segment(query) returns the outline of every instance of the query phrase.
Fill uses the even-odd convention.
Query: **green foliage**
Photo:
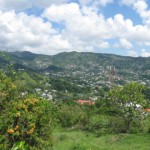
[[[1,73],[0,74],[0,107],[1,111],[0,122],[0,149],[10,149],[14,150],[25,149],[25,150],[35,148],[35,149],[39,149],[49,147],[52,145],[52,141],[51,134],[54,127],[54,114],[52,111],[53,107],[51,103],[49,101],[41,99],[33,98],[32,97],[22,100],[18,99],[17,90],[17,86],[10,78],[5,75]]]
[[[148,101],[147,102],[148,106],[146,107],[149,107],[150,101],[150,88],[147,87],[144,91],[143,89],[143,95],[144,93],[145,97]]]
[[[20,142],[24,141],[26,146],[27,145],[30,149],[30,147],[36,147],[40,149],[43,147],[50,146],[52,145],[51,133],[53,129],[53,118],[51,110],[51,105],[48,101],[44,100],[39,100],[35,98],[28,98],[30,99],[21,100],[17,100],[9,102],[6,109],[1,113],[3,114],[0,118],[0,128],[4,137],[4,142],[7,146],[8,147],[16,147],[16,142],[20,143]]]
[[[60,121],[60,123],[63,127],[67,128],[65,127],[71,127],[76,125],[76,128],[77,126],[81,128],[87,123],[89,115],[88,117],[87,113],[79,106],[77,105],[71,106],[73,105],[64,105],[66,104],[62,105],[59,111],[59,113],[58,117]]]
[[[15,81],[18,87],[19,91],[27,91],[31,93],[32,91],[33,93],[33,89],[37,87],[38,87],[38,85],[37,81],[34,80],[32,76],[31,78],[31,74],[30,76],[27,72],[22,72],[24,73],[20,74],[17,76]]]
[[[108,134],[113,134],[124,133],[125,131],[125,124],[124,120],[120,117],[111,116],[107,114],[96,115],[96,114],[90,118],[88,123],[86,127],[86,131],[94,133],[97,137]]]
[[[16,94],[16,90],[17,88],[15,83],[11,81],[12,80],[5,75],[0,72],[0,108],[1,110],[5,108],[3,107],[7,107],[7,103],[11,101],[15,98]]]
[[[48,77],[44,77],[40,74],[33,72],[20,71],[14,72],[13,67],[9,62],[8,68],[12,71],[8,70],[4,73],[12,77],[10,78],[2,73],[0,73],[0,107],[1,111],[0,122],[0,149],[10,149],[14,150],[25,149],[50,149],[53,144],[53,140],[52,133],[54,126],[59,126],[60,125],[64,128],[72,128],[87,131],[87,137],[92,133],[98,137],[109,134],[116,134],[128,132],[132,133],[149,132],[150,130],[148,115],[143,115],[143,109],[146,103],[148,107],[150,103],[145,100],[143,93],[149,98],[149,88],[146,92],[143,85],[136,83],[129,83],[122,87],[115,87],[108,93],[108,97],[105,97],[105,93],[109,89],[106,87],[102,89],[94,88],[100,93],[96,93],[101,99],[97,100],[95,106],[86,106],[76,104],[75,101],[69,101],[77,96],[81,97],[85,95],[89,97],[91,93],[87,85],[82,87],[76,85],[85,84],[82,80],[74,83],[70,79],[68,80],[64,77],[58,78]],[[24,91],[33,92],[36,87],[48,90],[54,89],[57,90],[57,99],[59,95],[60,100],[65,100],[61,103],[57,102],[54,104],[42,99],[30,97],[22,100],[18,98],[19,93]],[[70,146],[70,149],[90,149],[90,147],[77,141]],[[68,135],[64,134],[59,137],[59,142],[64,142],[70,139]],[[88,65],[83,61],[86,59],[77,54],[76,57],[80,59],[78,65],[81,63]],[[86,54],[87,58],[94,62],[94,56],[90,57],[90,54]],[[115,136],[110,141],[118,141],[119,138]],[[99,149],[99,146],[93,146],[93,149]],[[142,108],[136,108],[138,103]],[[48,83],[50,83],[48,86],[44,86]],[[58,63],[59,59],[54,63]],[[147,125],[143,123],[147,121]],[[126,67],[129,65],[126,62]],[[35,58],[31,58],[30,61]],[[69,61],[69,57],[67,61]],[[146,118],[146,120],[142,121]]]
[[[72,83],[62,78],[58,78],[54,79],[56,78],[51,78],[50,82],[49,82],[53,88],[54,89],[58,91],[63,91],[63,92],[67,91],[71,93],[79,93],[88,92],[89,89],[87,88],[83,88],[82,86],[82,88],[77,86],[76,84],[70,84]]]
[[[145,86],[141,84],[135,82],[131,82],[131,83],[124,85],[126,86],[120,87],[116,87],[111,90],[108,94],[108,100],[109,108],[115,112],[117,116],[118,116],[122,117],[125,121],[126,129],[126,131],[129,131],[130,129],[130,127],[135,120],[138,120],[140,123],[144,118],[142,113],[143,111],[143,109],[146,104],[146,100],[143,95],[142,92],[144,90]]]
[[[11,150],[27,150],[28,148],[25,143],[25,141],[20,141],[22,142],[16,142],[14,145]]]
[[[150,146],[149,137],[149,135],[147,134],[119,134],[103,135],[99,137],[95,137],[95,135],[91,133],[86,134],[88,133],[81,131],[75,130],[65,130],[57,131],[54,131],[53,135],[56,139],[56,141],[53,148],[55,150],[72,150],[72,148],[87,150],[130,150],[134,149],[141,150],[148,150]],[[67,138],[63,140],[59,140],[59,138],[62,134],[67,136]]]
[[[109,129],[110,123],[108,116],[100,115],[93,115],[95,116],[91,117],[88,125],[87,128],[88,131],[95,133],[97,137],[102,136],[100,135],[108,134],[110,133]]]

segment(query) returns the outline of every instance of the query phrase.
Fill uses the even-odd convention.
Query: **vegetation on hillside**
[[[147,100],[142,92],[145,88],[143,87],[145,86],[138,83],[129,83],[122,87],[115,87],[109,91],[103,99],[104,100],[97,100],[95,105],[80,105],[73,101],[68,102],[58,101],[50,101],[36,97],[29,97],[29,96],[21,98],[18,95],[19,92],[17,82],[15,82],[10,78],[2,73],[0,75],[0,91],[1,96],[0,103],[1,110],[0,123],[0,148],[3,149],[43,149],[52,148],[55,144],[55,138],[52,133],[54,128],[69,129],[79,130],[88,134],[92,133],[97,137],[109,134],[134,133],[149,133],[150,128],[149,119],[149,115],[144,113],[144,107],[148,106]]]
[[[141,135],[146,140],[150,133],[150,119],[149,112],[145,109],[150,107],[150,91],[149,87],[142,83],[136,82],[130,82],[121,86],[115,86],[110,89],[107,86],[102,88],[98,87],[80,86],[76,83],[84,84],[85,81],[79,80],[74,81],[72,78],[67,78],[62,76],[55,78],[55,76],[50,76],[44,75],[40,72],[33,70],[18,70],[14,68],[14,64],[11,64],[10,58],[2,57],[5,60],[7,60],[7,65],[3,68],[1,68],[0,75],[0,108],[1,112],[0,119],[0,149],[25,150],[34,150],[61,149],[75,150],[80,149],[80,150],[93,149],[109,149],[112,142],[113,146],[112,149],[123,149],[122,145],[124,145],[128,142],[128,137],[132,139]],[[97,98],[94,105],[90,104],[79,104],[75,101],[80,98],[88,98],[92,101],[89,96],[97,96]],[[31,56],[29,61],[36,57]],[[145,149],[150,145],[146,144]],[[137,148],[141,148],[141,145],[138,145]],[[133,143],[132,148],[136,147]],[[83,140],[83,143],[78,140]],[[91,142],[87,143],[89,139]],[[96,141],[94,146],[93,142]],[[101,142],[101,147],[99,144]]]

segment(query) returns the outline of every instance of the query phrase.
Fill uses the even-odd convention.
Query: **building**
[[[75,101],[79,104],[83,105],[84,104],[91,105],[95,105],[95,102],[90,100],[80,100],[82,99]]]

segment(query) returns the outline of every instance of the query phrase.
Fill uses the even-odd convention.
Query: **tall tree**
[[[146,103],[146,100],[142,92],[145,88],[145,86],[136,82],[132,82],[120,87],[115,87],[111,90],[109,91],[108,96],[108,103],[111,109],[115,111],[117,115],[123,118],[125,122],[126,131],[127,133],[130,129],[131,124],[132,124],[135,119],[139,121],[142,121],[143,116],[142,115],[143,108]]]

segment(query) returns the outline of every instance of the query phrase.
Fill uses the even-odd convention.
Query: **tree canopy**
[[[126,127],[126,131],[128,131],[130,129],[130,125],[131,125],[133,121],[137,120],[141,120],[142,116],[143,109],[146,104],[146,100],[143,93],[142,92],[145,88],[146,87],[142,84],[136,82],[132,82],[122,86],[118,87],[114,87],[113,89],[109,91],[108,96],[108,104],[111,109],[111,110],[115,111],[116,115],[117,115],[123,118],[125,122]]]

